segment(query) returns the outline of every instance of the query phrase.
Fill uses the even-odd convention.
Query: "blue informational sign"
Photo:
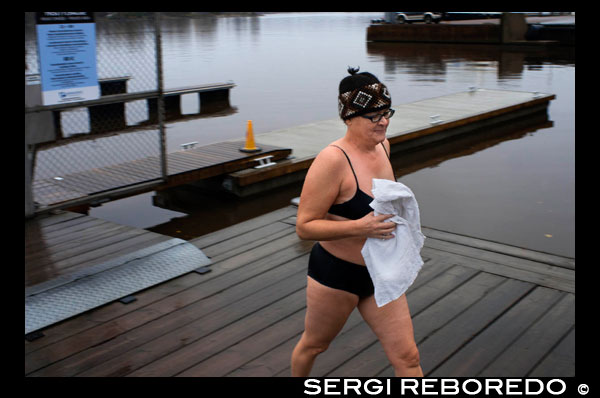
[[[36,17],[36,23],[42,96],[42,104],[50,105],[96,99],[100,96],[97,74],[96,59],[96,42],[95,25],[92,12],[37,12]]]

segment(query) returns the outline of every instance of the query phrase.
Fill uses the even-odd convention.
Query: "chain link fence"
[[[165,162],[160,47],[160,17],[152,13],[133,15],[95,13],[97,71],[100,90],[100,99],[72,104],[45,106],[41,104],[40,70],[38,57],[35,13],[25,13],[25,97],[26,191],[29,176],[34,213],[54,208],[67,207],[113,195],[118,191],[140,184],[158,182],[166,177]]]

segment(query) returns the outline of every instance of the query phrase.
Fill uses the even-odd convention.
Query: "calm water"
[[[228,116],[193,120],[166,125],[168,151],[178,150],[180,144],[193,141],[205,144],[233,138],[244,139],[246,120],[253,120],[254,134],[337,117],[337,87],[349,64],[373,73],[389,87],[395,105],[467,90],[472,85],[483,88],[553,93],[558,97],[549,106],[549,123],[544,127],[511,132],[503,138],[480,143],[466,142],[465,147],[439,152],[425,151],[410,159],[394,159],[401,181],[412,188],[420,204],[422,225],[552,253],[574,257],[575,236],[574,221],[575,64],[574,50],[504,49],[497,46],[471,45],[366,44],[366,29],[371,19],[382,17],[382,13],[304,13],[300,14],[272,14],[250,17],[167,18],[162,23],[165,88],[230,81],[238,85],[231,91],[230,101],[236,112]],[[289,204],[289,199],[299,194],[301,186],[295,185],[259,197],[241,200],[225,197],[199,195],[171,206],[169,210],[153,206],[151,193],[113,202],[91,209],[89,215],[187,239],[221,228]],[[183,99],[184,111],[199,106],[192,95]]]

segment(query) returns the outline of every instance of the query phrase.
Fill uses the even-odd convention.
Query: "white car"
[[[436,23],[440,22],[443,16],[441,12],[396,12],[396,18],[398,23],[409,23],[418,21],[422,21],[428,24],[432,23],[432,22]]]

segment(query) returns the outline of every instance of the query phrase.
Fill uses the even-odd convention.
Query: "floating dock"
[[[158,189],[164,189],[183,184],[195,182],[257,165],[260,159],[269,156],[275,161],[287,158],[292,149],[262,145],[262,151],[254,153],[245,153],[238,150],[244,146],[243,141],[218,143],[167,154],[167,182],[160,181],[160,156],[152,156],[133,161],[105,167],[88,170],[47,179],[35,179],[32,186],[34,199],[40,206],[49,207],[55,204],[80,198],[83,203],[93,203],[94,198],[106,191],[113,190],[115,199]]]
[[[387,137],[390,142],[392,153],[405,151],[463,134],[467,134],[479,129],[525,118],[534,119],[534,115],[547,116],[547,108],[551,100],[556,99],[553,94],[498,90],[490,90],[472,87],[469,91],[393,106],[396,112],[387,130]],[[240,196],[254,194],[278,186],[302,180],[317,154],[330,143],[342,137],[346,131],[346,125],[338,118],[327,120],[256,135],[256,141],[262,145],[282,146],[292,149],[292,159],[279,161],[275,166],[259,170],[247,169],[228,174],[224,179],[223,187]]]
[[[307,261],[313,242],[300,240],[295,233],[296,207],[287,207],[187,242],[211,258],[210,273],[189,272],[136,293],[134,302],[126,303],[114,301],[39,330],[44,336],[31,341],[25,341],[25,376],[111,376],[290,376],[290,355],[304,328]],[[423,370],[429,377],[575,377],[575,260],[424,227],[427,238],[421,253],[425,263],[418,277],[407,293]],[[317,377],[392,377],[393,371],[375,335],[355,310],[328,350],[317,359],[311,375]],[[72,215],[64,213],[62,224],[75,222]],[[53,262],[49,260],[44,269],[53,273]]]

